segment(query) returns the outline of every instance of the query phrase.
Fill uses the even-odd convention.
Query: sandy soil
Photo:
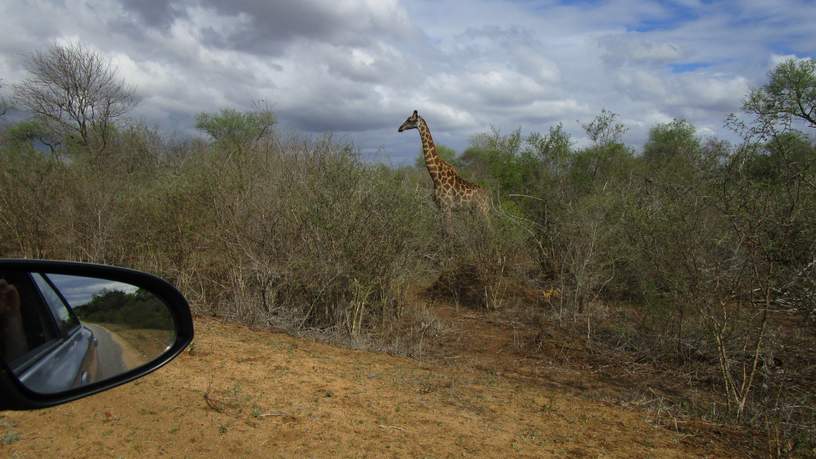
[[[651,423],[646,412],[591,400],[580,393],[604,388],[590,373],[567,375],[541,361],[529,362],[502,351],[502,343],[513,336],[490,340],[491,328],[469,327],[467,347],[424,361],[340,348],[205,318],[197,318],[195,346],[165,367],[133,383],[70,404],[33,412],[0,412],[0,457],[529,457],[722,457],[743,455],[729,449],[728,438],[689,439],[689,435]],[[477,322],[473,313],[460,320]]]

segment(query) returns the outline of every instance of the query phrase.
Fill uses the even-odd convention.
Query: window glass
[[[26,273],[8,272],[0,272],[0,356],[12,367],[24,360],[23,356],[50,341],[56,339],[57,334],[48,310],[31,279]]]
[[[41,274],[32,274],[33,278],[40,290],[46,302],[50,308],[60,330],[66,332],[79,324],[78,320],[71,312],[66,304],[46,279]]]

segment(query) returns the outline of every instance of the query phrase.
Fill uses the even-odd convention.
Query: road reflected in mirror
[[[105,279],[42,273],[0,272],[0,355],[24,386],[35,392],[53,394],[111,378],[151,362],[169,349],[175,341],[176,335],[173,318],[165,303],[151,292],[129,284]]]

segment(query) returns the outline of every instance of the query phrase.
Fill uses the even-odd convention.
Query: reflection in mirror
[[[153,361],[172,346],[176,338],[175,327],[171,313],[163,301],[150,292],[132,285],[106,279],[41,273],[0,272],[0,355],[23,385],[35,392],[53,394],[110,378]]]

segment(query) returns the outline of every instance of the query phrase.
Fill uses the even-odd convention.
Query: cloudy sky
[[[138,91],[142,102],[131,115],[172,134],[191,135],[195,113],[225,108],[250,109],[260,101],[272,108],[285,128],[312,133],[332,132],[355,143],[366,157],[397,165],[413,160],[420,146],[415,132],[397,134],[397,127],[415,108],[428,120],[436,141],[462,151],[472,135],[494,126],[505,132],[515,128],[543,131],[559,121],[582,143],[581,122],[587,122],[603,108],[618,113],[628,128],[626,143],[640,147],[652,125],[679,117],[692,121],[703,135],[729,136],[722,127],[724,116],[737,110],[749,89],[763,83],[770,68],[786,56],[816,57],[816,1],[812,0],[539,1],[449,0],[3,0],[0,4],[0,76],[6,89],[27,76],[22,65],[28,53],[52,43],[78,41],[112,59],[122,77]]]
[[[49,274],[48,276],[63,296],[73,308],[81,307],[91,300],[93,296],[108,291],[120,291],[129,294],[136,292],[138,287],[128,284],[116,281],[97,278],[65,275]]]

